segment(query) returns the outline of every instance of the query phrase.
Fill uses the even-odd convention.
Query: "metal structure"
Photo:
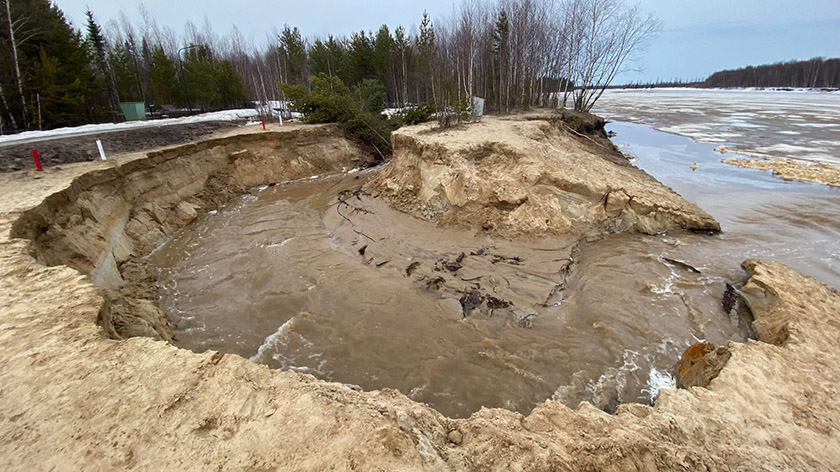
[[[183,61],[181,58],[181,52],[185,50],[192,49],[199,47],[198,45],[189,45],[184,47],[183,47],[178,50],[178,56],[181,72],[181,78],[184,85],[188,108],[190,116],[192,113],[192,109],[188,86],[186,79],[184,70]]]

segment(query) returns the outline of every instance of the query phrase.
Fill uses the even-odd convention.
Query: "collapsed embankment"
[[[99,322],[111,337],[149,336],[172,341],[165,314],[156,305],[155,273],[149,273],[143,258],[164,242],[176,231],[196,218],[198,211],[215,209],[254,186],[350,169],[364,164],[368,158],[362,150],[345,139],[337,127],[325,125],[269,133],[234,135],[149,153],[147,157],[115,167],[86,173],[75,179],[69,187],[46,198],[42,204],[23,213],[10,230],[13,237],[29,239],[37,259],[47,265],[66,265],[90,276],[93,283],[102,288],[106,299]]]
[[[393,134],[395,152],[392,160],[366,188],[372,194],[386,199],[395,207],[417,217],[448,224],[458,224],[505,237],[528,236],[551,236],[557,240],[571,242],[587,237],[626,232],[655,233],[678,230],[718,232],[721,227],[711,216],[627,161],[605,138],[602,121],[590,115],[541,114],[487,119],[459,129],[443,131],[434,128],[432,124],[400,129]],[[589,133],[576,132],[572,127],[575,123]]]
[[[20,216],[12,234],[35,242],[4,238],[0,247],[0,307],[0,406],[0,461],[7,470],[71,469],[186,470],[623,470],[830,470],[840,467],[840,455],[836,448],[840,410],[835,401],[840,383],[840,355],[835,346],[840,330],[840,293],[774,262],[748,261],[743,266],[750,278],[741,292],[756,318],[760,340],[730,346],[731,358],[708,389],[663,390],[654,407],[626,403],[610,416],[586,403],[574,410],[549,400],[525,416],[502,409],[485,409],[465,420],[453,420],[392,390],[361,392],[294,372],[272,371],[238,356],[210,352],[196,354],[147,337],[113,340],[94,324],[104,300],[89,279],[62,265],[78,267],[118,286],[127,260],[153,246],[152,241],[193,217],[183,202],[194,208],[214,199],[189,179],[224,169],[225,178],[243,185],[289,179],[292,175],[269,175],[257,158],[235,163],[240,146],[230,142],[169,159],[153,156],[147,161],[87,176]],[[190,170],[171,186],[155,172],[169,169],[175,176],[199,159],[207,159],[209,172]],[[355,152],[336,136],[331,151]],[[135,238],[126,234],[135,226],[152,227]],[[141,204],[147,198],[161,208],[159,214]],[[49,244],[51,235],[63,234],[64,244]],[[301,134],[313,138],[322,131],[313,128]],[[149,198],[158,191],[169,199]],[[314,147],[330,138],[321,134]],[[482,223],[466,215],[464,223]],[[100,203],[109,211],[94,211]]]

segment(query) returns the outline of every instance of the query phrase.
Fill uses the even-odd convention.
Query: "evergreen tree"
[[[119,98],[113,74],[107,59],[108,49],[108,45],[99,25],[96,22],[91,11],[88,9],[85,13],[87,20],[87,41],[91,50],[97,70],[97,81],[106,85],[108,102],[115,112],[120,112]]]
[[[349,43],[349,61],[350,71],[349,75],[351,84],[356,84],[365,79],[372,79],[377,78],[376,65],[373,43],[372,38],[366,35],[364,31],[359,31],[351,36]]]
[[[214,67],[214,60],[211,49],[206,45],[203,44],[198,47],[185,51],[184,74],[193,106],[205,110],[213,107],[217,99],[216,79]]]
[[[87,123],[94,118],[96,79],[90,63],[90,56],[87,44],[78,32],[71,27],[58,7],[47,0],[17,0],[9,4],[12,21],[20,25],[16,31],[16,42],[23,100],[9,100],[9,113],[17,118],[16,123],[22,127],[27,120],[23,119],[25,115],[33,118],[31,122],[39,127],[67,126]],[[10,51],[5,46],[0,56],[0,77],[4,92],[17,90]],[[7,28],[0,31],[4,37],[9,33]],[[20,104],[26,102],[27,109],[23,110]]]
[[[139,69],[135,61],[132,49],[132,44],[128,41],[115,44],[110,53],[110,62],[113,72],[117,92],[121,102],[133,102],[142,101],[142,97],[139,86]]]
[[[307,60],[306,49],[306,45],[297,27],[292,29],[286,24],[279,38],[280,42],[278,53],[282,61],[283,65],[281,80],[286,83],[293,84],[301,84],[305,83],[306,77],[306,64]]]
[[[330,34],[325,42],[317,38],[309,52],[310,64],[313,76],[323,74],[330,76],[337,76],[344,81],[349,81],[348,75],[347,58],[347,49],[343,41],[338,41]]]
[[[408,67],[412,57],[412,50],[410,46],[410,39],[406,36],[404,27],[400,26],[395,30],[394,39],[394,44],[395,52],[399,66],[397,69],[399,78],[397,87],[400,97],[398,100],[403,107],[408,101]]]
[[[417,59],[419,72],[418,80],[424,80],[426,85],[424,88],[424,96],[428,97],[430,94],[432,98],[432,102],[436,102],[435,91],[433,63],[437,49],[435,38],[435,31],[427,12],[424,11],[419,30],[419,34],[416,40],[416,46],[419,54]]]
[[[149,65],[149,74],[151,102],[155,104],[161,109],[168,104],[181,103],[181,87],[176,79],[177,69],[175,63],[165,52],[162,47],[158,46],[153,49]]]
[[[393,80],[392,57],[394,46],[394,40],[387,25],[382,24],[375,37],[373,45],[374,49],[374,66],[376,73],[376,79],[387,87],[390,96],[393,100]]]
[[[508,56],[510,31],[510,24],[506,11],[502,10],[499,14],[493,29],[492,36],[493,69],[490,77],[492,89],[496,92],[495,95],[496,106],[509,111],[509,91],[506,87],[506,76],[509,60]]]
[[[231,61],[224,60],[217,63],[215,67],[215,85],[217,94],[215,98],[215,105],[220,107],[235,106],[241,105],[247,99],[241,77],[235,70]]]

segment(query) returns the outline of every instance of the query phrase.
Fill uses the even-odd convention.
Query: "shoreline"
[[[745,158],[722,158],[721,162],[742,168],[747,168],[761,170],[769,170],[776,176],[789,181],[793,180],[807,182],[814,182],[833,187],[840,187],[840,163],[834,163],[798,158],[773,156],[735,147],[730,147],[725,144],[720,144],[714,150],[722,154],[735,154],[745,156]],[[646,121],[642,119],[630,119],[622,115],[621,119],[609,118],[607,122],[630,123],[648,126],[657,131],[690,139],[696,143],[711,144],[718,144],[720,141],[710,141],[687,134],[679,133]],[[606,116],[611,116],[603,110],[597,111]],[[739,143],[731,146],[741,146]]]

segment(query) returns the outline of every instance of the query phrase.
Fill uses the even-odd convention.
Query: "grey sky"
[[[818,56],[840,56],[840,1],[833,0],[642,0],[642,6],[662,19],[665,29],[659,37],[653,40],[641,57],[642,72],[630,72],[619,78],[619,82],[676,78],[691,79],[704,77],[718,69]],[[160,26],[168,25],[180,33],[188,19],[201,26],[206,16],[218,34],[228,34],[235,23],[244,34],[259,43],[265,42],[268,33],[286,23],[299,27],[304,35],[347,34],[360,29],[374,30],[384,22],[393,28],[402,23],[408,29],[418,24],[424,9],[435,19],[449,14],[453,7],[453,0],[407,1],[403,0],[347,1],[324,0],[286,1],[251,0],[244,2],[209,0],[201,2],[169,0],[144,0],[144,4]],[[77,27],[83,26],[86,6],[90,7],[101,24],[117,18],[121,10],[132,20],[139,20],[138,3],[107,0],[56,0],[57,4]]]

